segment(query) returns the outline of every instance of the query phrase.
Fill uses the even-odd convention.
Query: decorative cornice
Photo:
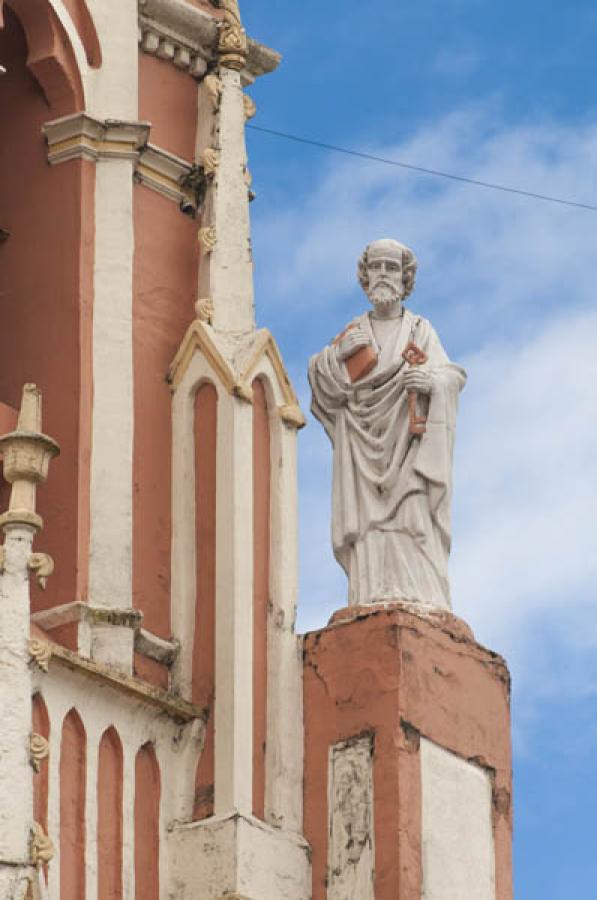
[[[35,613],[31,617],[33,622],[46,631],[75,622],[86,622],[92,625],[101,625],[105,624],[120,627],[126,627],[136,630],[140,628],[144,616],[141,611],[133,608],[125,609],[94,606],[82,601],[75,601]]]
[[[222,26],[219,20],[205,11],[191,5],[183,0],[138,0],[139,18],[139,44],[143,52],[168,61],[196,78],[202,78],[210,66],[218,62],[218,48]],[[274,71],[281,61],[281,55],[248,37],[246,59],[241,75],[244,84],[251,84],[256,78]]]
[[[89,677],[103,685],[133,697],[138,702],[145,702],[158,708],[175,720],[185,723],[198,719],[203,719],[205,715],[201,709],[177,696],[155,687],[135,677],[127,675],[112,667],[103,666],[89,660],[58,644],[48,643],[52,665],[56,664]]]
[[[48,145],[48,161],[53,165],[80,158],[96,161],[100,159],[126,159],[137,160],[141,150],[147,143],[150,131],[150,123],[141,121],[99,120],[85,113],[78,113],[47,123],[42,130]]]
[[[193,164],[152,144],[147,144],[140,153],[135,170],[135,177],[137,181],[179,204],[185,213],[193,214],[197,208],[197,192],[188,186],[188,181],[193,171]]]

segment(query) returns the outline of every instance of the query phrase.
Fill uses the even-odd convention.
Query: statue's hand
[[[413,366],[403,373],[402,380],[407,391],[415,391],[421,394],[430,394],[433,389],[433,377],[431,372],[424,366],[421,367]]]
[[[358,326],[355,326],[348,329],[338,342],[336,346],[338,359],[343,362],[353,356],[358,350],[370,345],[370,339],[363,329]]]

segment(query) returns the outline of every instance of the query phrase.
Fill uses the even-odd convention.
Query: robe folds
[[[442,609],[451,609],[448,575],[451,529],[452,464],[458,396],[467,379],[464,370],[449,360],[430,322],[405,310],[380,348],[375,340],[369,313],[355,319],[379,353],[377,365],[368,375],[352,385],[344,363],[338,360],[336,346],[329,346],[310,360],[309,377],[312,390],[312,412],[324,427],[333,445],[332,543],[335,556],[349,578],[349,605],[363,605],[396,599]],[[432,376],[432,394],[418,397],[418,415],[427,415],[427,433],[416,437],[409,433],[408,395],[402,378],[408,366],[401,355],[411,340],[429,356],[425,366]]]

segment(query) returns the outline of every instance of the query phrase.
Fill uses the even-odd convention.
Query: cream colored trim
[[[176,391],[189,367],[195,353],[200,352],[204,355],[223,386],[230,393],[250,403],[254,400],[251,383],[262,360],[265,356],[271,364],[274,375],[280,389],[282,402],[277,406],[279,416],[289,427],[302,428],[306,423],[298,399],[293,389],[278,347],[271,333],[266,328],[256,333],[240,365],[238,375],[217,343],[217,332],[206,323],[196,319],[188,329],[181,346],[170,368],[169,379],[173,391]]]
[[[196,78],[203,78],[210,64],[217,62],[218,33],[218,22],[214,17],[182,0],[138,0],[139,18],[139,43],[142,51],[168,61]],[[243,83],[250,84],[258,77],[274,71],[282,60],[280,54],[249,38],[247,63],[242,73]]]
[[[96,161],[103,159],[125,159],[138,160],[141,148],[147,144],[151,125],[147,122],[105,120],[97,119],[85,113],[78,113],[46,123],[42,129],[48,145],[48,161],[53,165],[80,158]]]
[[[181,158],[152,144],[147,144],[141,152],[136,166],[135,175],[138,182],[154,190],[179,204],[185,204],[187,210],[195,210],[197,206],[196,196],[193,191],[183,186],[183,182],[190,174],[193,168],[192,164]]]
[[[185,375],[196,352],[202,353],[210,365],[214,373],[229,393],[236,393],[238,388],[238,380],[232,368],[217,345],[213,328],[196,319],[191,325],[187,331],[180,348],[170,368],[169,381],[173,391],[177,389]]]
[[[266,356],[270,361],[277,381],[282,393],[283,403],[278,406],[279,415],[286,424],[296,428],[301,428],[305,426],[306,422],[282,359],[279,349],[271,333],[266,329],[262,329],[257,334],[257,338],[242,366],[240,374],[240,381],[247,384],[251,383],[262,358]]]

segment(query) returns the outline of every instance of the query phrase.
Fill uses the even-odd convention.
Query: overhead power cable
[[[416,165],[318,141],[276,130],[255,125],[246,126],[255,131],[309,146],[391,166],[423,174],[446,179],[488,189],[517,195],[546,202],[593,211],[597,211],[597,206],[568,199],[538,193],[505,185],[494,183]]]

